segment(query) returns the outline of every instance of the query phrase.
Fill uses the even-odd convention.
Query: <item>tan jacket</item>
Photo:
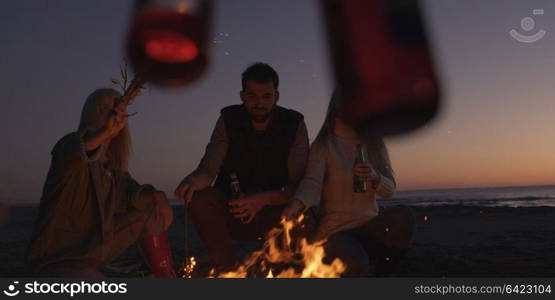
[[[50,169],[43,189],[38,217],[27,255],[27,262],[36,274],[43,267],[50,264],[73,262],[97,266],[114,259],[119,254],[112,251],[123,247],[115,247],[118,241],[114,241],[115,233],[130,228],[137,230],[142,226],[136,226],[145,220],[145,212],[151,208],[141,203],[139,195],[142,190],[153,189],[151,185],[140,185],[126,172],[115,171],[103,157],[102,145],[92,154],[85,153],[81,134],[74,132],[65,136],[57,143],[52,151],[52,159]]]

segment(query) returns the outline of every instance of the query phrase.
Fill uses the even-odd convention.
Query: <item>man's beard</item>
[[[251,120],[256,123],[263,123],[267,121],[271,118],[273,111],[273,109],[272,109],[268,111],[263,115],[256,115],[251,113],[250,116]]]

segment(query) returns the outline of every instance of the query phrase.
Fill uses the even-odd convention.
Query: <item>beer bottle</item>
[[[322,4],[334,77],[337,85],[342,88],[343,99],[349,99],[343,115],[352,122],[360,124],[369,134],[384,136],[404,133],[423,126],[435,116],[440,106],[441,83],[436,74],[436,68],[422,17],[421,7],[424,1],[416,0],[321,0]]]
[[[237,176],[236,173],[231,173],[230,176],[230,180],[231,194],[232,200],[234,200],[241,199],[243,196],[241,190],[239,181]]]
[[[354,174],[353,181],[353,191],[356,193],[363,193],[367,191],[367,184],[366,180],[355,175]],[[357,152],[355,160],[355,164],[362,163],[366,163],[367,161],[366,156],[365,149],[362,144],[358,144],[357,147]]]
[[[236,200],[240,199],[244,197],[244,195],[241,191],[241,189],[239,181],[237,176],[236,173],[231,173],[230,176],[230,180],[231,196],[232,200]],[[242,219],[241,217],[241,222],[244,223],[247,221],[247,217],[243,217]]]
[[[210,60],[209,50],[212,14],[212,0],[136,0],[135,10],[127,40],[127,53],[134,71],[142,76],[148,82],[165,87],[177,87],[189,85],[201,77],[207,68]]]

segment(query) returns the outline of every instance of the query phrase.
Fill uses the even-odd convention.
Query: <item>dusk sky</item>
[[[549,0],[426,0],[423,7],[444,96],[440,115],[423,129],[386,140],[400,190],[460,187],[543,185],[555,184],[555,132],[553,128],[555,105],[555,1]],[[318,0],[233,0],[216,1],[212,34],[212,60],[208,72],[191,88],[168,90],[153,87],[151,92],[138,97],[129,110],[139,112],[130,121],[134,148],[130,169],[133,176],[142,183],[151,183],[173,197],[173,190],[180,180],[197,166],[222,107],[239,102],[240,74],[251,63],[261,61],[271,64],[280,74],[281,105],[304,113],[311,141],[322,123],[333,84]],[[109,79],[119,76],[119,69],[124,57],[124,42],[132,12],[133,1],[94,0],[1,0],[0,5],[0,70],[1,104],[0,133],[2,137],[0,179],[0,201],[11,203],[38,202],[50,162],[50,151],[58,139],[76,129],[84,100],[94,89],[113,86]],[[545,29],[546,35],[535,43],[522,43],[510,37],[511,28],[528,36]],[[521,19],[532,16],[536,27],[527,31],[521,28]],[[544,15],[533,15],[533,9],[544,9]]]

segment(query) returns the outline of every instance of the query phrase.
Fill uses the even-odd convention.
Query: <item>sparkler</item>
[[[189,258],[188,225],[188,201],[184,205],[184,242],[184,250],[185,254],[181,270],[182,273],[181,278],[191,278],[193,272],[196,265],[196,261],[194,257]]]

